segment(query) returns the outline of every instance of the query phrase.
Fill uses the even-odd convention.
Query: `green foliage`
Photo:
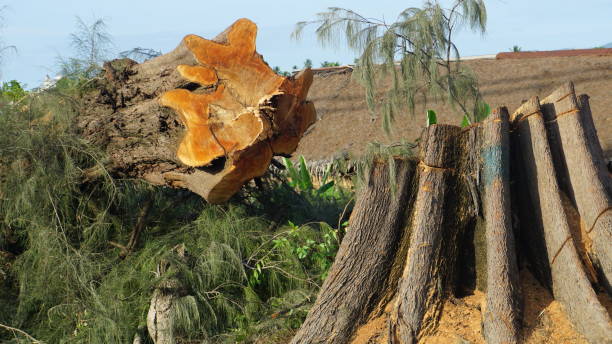
[[[426,126],[431,126],[429,125],[437,124],[437,116],[435,111],[430,109],[431,110],[427,110],[426,117],[427,117],[427,121]]]
[[[302,158],[295,172],[295,189],[284,174],[269,183],[267,189],[246,191],[250,195],[224,206],[207,205],[197,196],[185,191],[153,187],[140,182],[114,179],[104,172],[107,161],[104,154],[78,137],[73,124],[78,103],[72,106],[73,99],[54,89],[25,99],[25,107],[6,108],[0,117],[0,227],[0,322],[23,330],[40,340],[51,343],[130,343],[137,332],[146,339],[145,320],[154,289],[170,281],[182,287],[172,308],[178,328],[178,336],[186,340],[206,340],[212,343],[248,342],[275,333],[290,333],[302,322],[333,260],[346,219],[342,215],[349,196],[334,185],[316,188]],[[123,259],[110,243],[127,243],[138,220],[139,209],[148,201],[153,203],[134,253]],[[102,176],[94,182],[84,182],[84,173],[93,169],[103,171]],[[14,337],[0,329],[0,342]],[[177,254],[177,247],[184,247],[184,257]]]
[[[321,63],[321,67],[331,67],[340,66],[340,64],[339,62],[335,62],[325,61]]]
[[[349,48],[360,54],[356,69],[356,74],[365,86],[367,104],[373,114],[376,106],[378,84],[382,75],[392,74],[392,86],[385,97],[382,108],[384,129],[388,132],[396,114],[403,107],[407,106],[410,110],[414,110],[417,95],[432,96],[459,107],[463,113],[471,117],[481,97],[475,75],[459,63],[459,52],[453,41],[455,32],[464,27],[483,33],[486,26],[486,10],[483,0],[456,0],[449,9],[442,7],[438,1],[427,1],[422,8],[409,8],[400,13],[397,21],[389,24],[384,21],[367,17],[348,9],[332,7],[326,12],[318,14],[318,20],[298,23],[293,34],[293,38],[299,38],[304,28],[312,23],[317,25],[316,33],[319,40],[323,45],[335,45],[344,40]]]
[[[306,59],[304,63],[304,69],[311,68],[312,68],[312,60],[310,59]]]
[[[12,80],[8,82],[3,82],[0,88],[0,95],[2,98],[12,102],[17,102],[23,99],[27,96],[27,92],[24,90],[19,82],[15,80]]]
[[[475,108],[475,112],[471,118],[466,113],[462,119],[461,126],[462,128],[470,126],[473,122],[473,121],[477,122],[481,122],[487,118],[491,114],[491,109],[488,103],[483,102],[479,102]]]
[[[509,50],[512,52],[521,52],[522,50],[523,49],[519,46],[515,45]]]
[[[464,115],[461,123],[461,127],[463,128],[467,127],[471,125],[471,122],[468,116],[466,115]]]
[[[329,177],[330,167],[326,172],[321,180],[320,187],[315,188],[305,160],[303,156],[300,156],[298,168],[294,167],[293,163],[289,159],[285,158],[283,159],[289,179],[288,180],[288,185],[303,193],[307,193],[319,196],[333,191],[332,188],[335,183],[333,180],[328,181]]]

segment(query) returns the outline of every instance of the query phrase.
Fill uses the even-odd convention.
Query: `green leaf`
[[[303,191],[312,190],[313,188],[312,180],[308,170],[307,167],[305,160],[303,156],[300,156],[300,182],[299,180],[301,190]]]
[[[331,181],[323,185],[317,190],[317,194],[323,194],[327,191],[332,187],[334,186],[334,181]]]
[[[283,161],[287,169],[287,171],[288,175],[291,180],[290,182],[290,186],[293,187],[297,186],[297,185],[299,181],[299,174],[297,170],[289,159],[283,157]]]
[[[476,105],[475,121],[479,122],[484,120],[485,119],[490,115],[491,111],[491,109],[488,103],[480,102]]]
[[[430,109],[431,110],[427,110],[427,126],[434,125],[432,124],[437,124],[437,118],[436,113],[435,111]]]
[[[321,181],[321,185],[326,184],[326,183],[331,171],[331,163],[327,168],[325,172]]]
[[[461,123],[461,127],[463,128],[467,127],[471,125],[471,122],[469,118],[466,113],[466,115],[464,115]]]

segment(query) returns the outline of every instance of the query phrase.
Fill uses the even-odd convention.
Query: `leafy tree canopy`
[[[483,104],[475,75],[459,63],[460,57],[459,50],[453,41],[455,33],[460,29],[468,28],[476,32],[484,33],[486,29],[486,9],[483,0],[455,0],[450,8],[443,7],[439,1],[426,1],[422,8],[408,8],[401,12],[395,22],[389,24],[384,20],[366,17],[349,9],[331,7],[325,12],[319,13],[316,20],[298,22],[292,36],[298,40],[306,26],[317,25],[316,32],[319,41],[323,46],[344,43],[352,50],[359,54],[355,73],[366,88],[366,100],[371,112],[375,110],[375,94],[382,75],[391,73],[392,77],[392,85],[382,105],[383,119],[383,127],[388,131],[401,107],[407,106],[413,113],[417,96],[430,97],[444,100],[457,107],[472,121],[482,120]]]

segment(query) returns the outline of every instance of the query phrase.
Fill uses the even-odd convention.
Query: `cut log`
[[[570,82],[558,89],[549,96],[541,101],[545,120],[549,124],[547,128],[554,138],[550,143],[559,152],[556,156],[555,163],[556,167],[566,179],[563,184],[568,194],[576,206],[587,228],[587,235],[592,243],[592,250],[589,250],[590,257],[599,273],[599,281],[606,289],[612,296],[612,198],[607,189],[609,175],[599,147],[599,141],[592,125],[589,109],[580,110],[573,84]]]
[[[483,124],[483,144],[481,152],[483,162],[484,196],[484,213],[486,221],[486,236],[487,276],[486,305],[482,312],[484,329],[484,337],[488,344],[505,343],[519,343],[519,309],[518,272],[515,241],[512,227],[510,203],[510,176],[509,116],[506,108],[497,108]]]
[[[449,253],[449,246],[458,244],[452,242],[456,237],[456,227],[446,225],[449,219],[446,213],[449,209],[447,199],[452,187],[450,181],[456,150],[456,142],[460,132],[460,127],[448,125],[431,125],[426,131],[421,144],[420,157],[421,161],[418,167],[419,182],[413,210],[414,214],[411,226],[410,244],[402,277],[399,283],[396,299],[390,322],[390,341],[403,344],[416,343],[423,335],[433,332],[436,326],[448,288],[449,272],[454,263],[454,256]]]
[[[314,106],[305,100],[312,81],[312,73],[308,68],[293,77],[284,77],[275,73],[255,50],[257,26],[248,19],[240,19],[212,41],[193,35],[186,36],[174,51],[140,64],[128,59],[116,60],[105,64],[105,78],[86,99],[86,106],[78,124],[84,137],[90,141],[105,148],[111,158],[110,171],[121,176],[142,178],[154,184],[188,188],[212,203],[225,202],[247,181],[265,172],[273,155],[287,155],[293,152],[305,131],[316,119]],[[173,108],[177,115],[167,111],[165,107]]]
[[[406,207],[414,170],[414,160],[394,158],[396,180],[391,182],[388,159],[375,161],[366,184],[358,196],[357,201],[349,221],[349,229],[341,244],[333,265],[319,293],[317,300],[300,329],[292,340],[293,344],[338,343],[348,343],[353,333],[366,319],[370,313],[379,302],[387,284],[395,285],[397,281],[388,281],[396,253],[404,235],[404,226],[407,215]],[[397,187],[393,193],[390,184],[395,183]]]
[[[612,327],[608,313],[599,301],[588,279],[577,252],[563,207],[558,184],[555,176],[553,163],[538,98],[534,97],[525,103],[513,113],[512,120],[518,132],[520,156],[533,207],[534,217],[540,219],[546,250],[547,262],[550,267],[552,288],[555,297],[563,306],[570,320],[578,330],[592,343],[607,343],[612,336]]]

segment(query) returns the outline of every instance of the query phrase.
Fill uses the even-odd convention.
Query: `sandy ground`
[[[612,56],[576,56],[572,57],[557,57],[497,60],[471,60],[462,62],[473,69],[478,76],[484,98],[492,107],[505,106],[512,112],[524,100],[536,95],[542,98],[548,95],[557,87],[570,80],[574,82],[578,94],[585,93],[590,96],[591,107],[601,143],[608,156],[612,156]],[[460,124],[461,115],[446,105],[439,103],[417,104],[414,117],[408,113],[399,117],[396,122],[396,129],[391,137],[386,136],[381,129],[381,120],[372,118],[366,106],[363,88],[352,78],[350,73],[326,75],[322,74],[316,76],[308,97],[313,101],[317,110],[318,120],[301,142],[296,155],[303,155],[308,159],[317,159],[328,158],[343,151],[359,154],[369,141],[396,142],[402,139],[412,141],[418,137],[425,123],[424,109],[432,108],[438,113],[438,123]]]
[[[550,292],[541,286],[537,281],[527,270],[523,270],[520,275],[522,295],[523,327],[521,334],[523,344],[585,344],[589,343],[573,328],[561,306],[557,301],[554,301]],[[485,300],[485,294],[476,290],[473,295],[446,301],[439,325],[435,333],[421,339],[420,344],[486,344],[482,335],[481,320],[481,308]],[[359,329],[353,338],[351,344],[388,344],[387,312],[381,316],[371,320]],[[610,312],[612,303],[606,295],[600,294],[600,298]],[[390,311],[392,307],[388,306],[386,310]]]

